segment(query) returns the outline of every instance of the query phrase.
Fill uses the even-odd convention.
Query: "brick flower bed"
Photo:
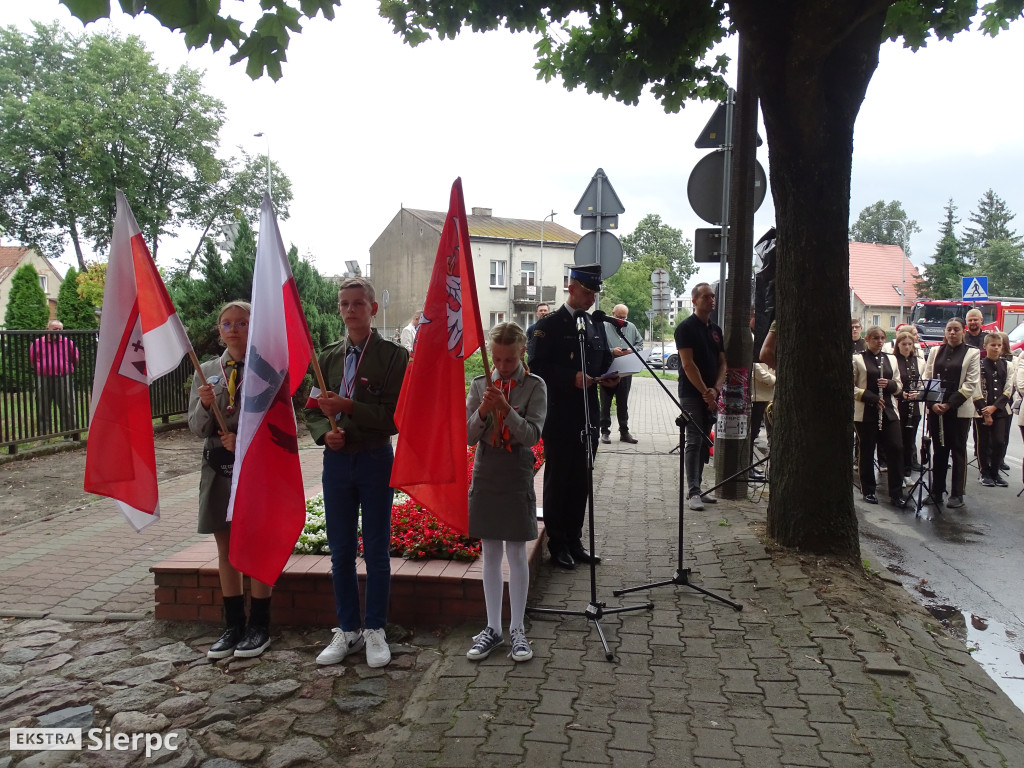
[[[408,626],[427,627],[459,624],[466,620],[486,620],[482,583],[482,565],[479,560],[471,562],[448,560],[413,560],[391,558],[392,580],[388,620]],[[155,618],[164,620],[221,622],[223,617],[215,541],[212,536],[151,567],[155,584]],[[292,555],[275,587],[272,603],[272,622],[280,625],[331,627],[336,624],[329,555]],[[541,536],[526,546],[532,581],[542,558],[543,524],[538,520]],[[365,586],[365,564],[360,557],[357,562],[361,594]],[[509,610],[505,594],[505,614]]]

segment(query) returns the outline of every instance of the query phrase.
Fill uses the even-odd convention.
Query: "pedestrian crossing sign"
[[[988,299],[988,289],[987,276],[975,276],[973,277],[962,277],[962,284],[963,300],[970,301],[984,300]]]

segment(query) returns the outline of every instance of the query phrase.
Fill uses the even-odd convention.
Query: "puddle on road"
[[[1018,649],[1020,638],[1015,631],[996,621],[947,605],[927,605],[927,610],[956,636],[965,639],[968,649],[973,649],[972,655],[1019,709],[1024,710],[1024,654]]]

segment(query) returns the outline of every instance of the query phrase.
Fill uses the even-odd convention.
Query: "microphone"
[[[585,310],[578,309],[574,311],[574,316],[576,320],[576,327],[578,332],[585,332],[585,322],[584,317],[586,313]]]
[[[627,321],[608,315],[601,310],[595,310],[592,315],[592,319],[596,322],[605,322],[617,328],[622,328],[626,327]]]

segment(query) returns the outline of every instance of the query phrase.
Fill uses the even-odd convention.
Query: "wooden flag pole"
[[[311,346],[311,361],[318,386],[323,394],[329,391],[325,382],[322,372],[315,350]],[[337,424],[333,416],[328,415],[327,417],[332,430],[337,429]]]
[[[211,407],[219,427],[223,434],[227,434],[230,432],[225,419],[215,399]],[[208,384],[207,380],[201,369],[200,364],[194,351],[194,349],[190,348],[188,354],[201,383],[204,386]]]

